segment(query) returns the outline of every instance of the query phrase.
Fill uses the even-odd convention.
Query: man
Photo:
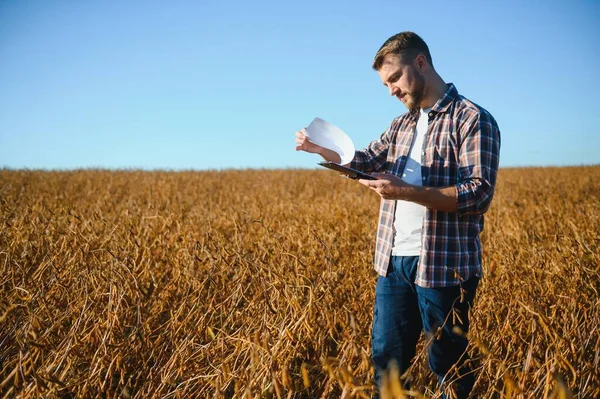
[[[417,342],[422,329],[426,332],[429,366],[438,378],[445,397],[467,398],[476,380],[467,355],[468,310],[472,304],[481,274],[481,243],[479,235],[483,228],[483,214],[488,210],[493,196],[499,162],[500,134],[496,121],[487,111],[460,95],[453,84],[446,84],[434,69],[428,45],[414,32],[403,32],[389,38],[377,52],[373,65],[390,94],[406,105],[408,112],[394,119],[388,129],[365,149],[357,152],[348,166],[375,175],[378,180],[359,180],[382,197],[376,246],[375,269],[379,274],[376,289],[372,335],[372,356],[375,372],[375,384],[379,386],[382,374],[394,363],[402,374],[406,371],[415,355]],[[340,162],[339,154],[308,141],[303,129],[296,133],[296,149],[319,154],[329,161]]]

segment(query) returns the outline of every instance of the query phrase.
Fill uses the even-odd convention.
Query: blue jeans
[[[475,380],[466,350],[468,341],[465,335],[452,331],[455,326],[467,334],[469,327],[468,310],[472,305],[479,279],[474,276],[460,285],[440,288],[424,288],[414,284],[419,256],[392,256],[387,276],[381,276],[377,280],[372,335],[372,356],[375,372],[375,385],[379,387],[383,371],[388,369],[390,362],[395,361],[401,375],[406,371],[415,355],[417,342],[423,329],[426,335],[429,367],[437,375],[442,391],[450,381],[458,398],[467,398],[473,386]],[[461,288],[466,291],[461,302]]]

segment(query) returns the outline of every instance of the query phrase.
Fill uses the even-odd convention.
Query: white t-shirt
[[[425,213],[425,207],[417,203],[400,200],[397,200],[394,222],[395,233],[392,254],[399,256],[416,256],[420,254],[421,246],[421,237],[423,220]],[[413,185],[422,185],[421,160],[423,149],[423,142],[427,132],[428,124],[428,114],[431,108],[427,109],[421,109],[416,127],[416,131],[411,148],[411,150],[401,177],[403,181]]]

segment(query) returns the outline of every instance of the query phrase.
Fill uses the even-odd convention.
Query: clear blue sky
[[[394,117],[407,111],[397,99],[390,97],[370,65],[376,51],[386,38],[400,31],[414,30],[428,42],[436,69],[445,80],[456,84],[459,92],[490,111],[498,121],[502,134],[501,166],[600,164],[600,1],[427,1],[218,1],[0,0],[0,168],[76,168],[83,167],[171,169],[314,167],[319,156],[294,151],[294,133],[318,116],[336,124],[348,133],[360,149],[382,133]]]

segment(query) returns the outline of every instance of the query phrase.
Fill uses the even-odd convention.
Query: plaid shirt
[[[438,187],[456,186],[457,190],[457,212],[450,213],[427,208],[422,228],[421,251],[415,284],[424,287],[440,287],[456,285],[472,276],[481,277],[481,262],[482,248],[479,236],[484,224],[483,215],[489,207],[493,196],[498,169],[500,145],[500,133],[496,121],[487,111],[460,95],[453,84],[449,84],[448,89],[441,99],[434,105],[429,113],[429,124],[421,153],[422,177],[423,186]],[[378,140],[373,141],[366,149],[356,152],[350,167],[366,172],[386,172],[401,176],[408,158],[415,133],[418,116],[417,112],[404,114],[396,118]],[[396,201],[382,199],[381,203],[374,262],[376,272],[386,277],[394,239],[394,220]]]

